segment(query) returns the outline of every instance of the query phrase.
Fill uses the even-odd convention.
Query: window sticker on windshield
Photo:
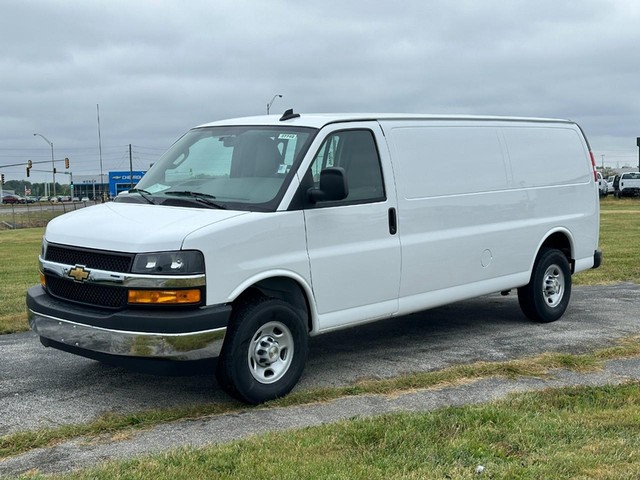
[[[296,139],[296,134],[292,134],[283,133],[279,134],[278,139],[287,139],[291,140]]]
[[[287,173],[287,169],[288,165],[284,164],[280,164],[278,168],[277,174],[283,174]]]
[[[149,193],[153,194],[169,188],[171,187],[167,185],[163,185],[158,183],[151,186],[146,189]]]

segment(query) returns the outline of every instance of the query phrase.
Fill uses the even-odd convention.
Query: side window
[[[346,130],[335,132],[327,137],[315,157],[310,169],[310,176],[312,176],[315,187],[319,187],[320,172],[324,169],[330,167],[341,167],[345,170],[349,192],[347,198],[339,203],[366,202],[385,200],[385,195],[379,157],[373,134],[370,130]]]

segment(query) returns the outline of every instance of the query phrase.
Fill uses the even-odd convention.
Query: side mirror
[[[348,188],[345,171],[340,167],[329,167],[321,171],[319,189],[311,188],[307,191],[309,200],[313,203],[321,201],[336,201],[344,199],[348,196]]]

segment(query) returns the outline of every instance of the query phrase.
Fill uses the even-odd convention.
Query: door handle
[[[389,232],[391,235],[395,235],[397,232],[397,220],[396,209],[392,207],[388,210]]]

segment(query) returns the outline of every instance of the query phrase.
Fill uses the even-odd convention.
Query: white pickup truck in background
[[[624,173],[620,176],[618,189],[616,192],[618,197],[629,196],[640,196],[640,172],[628,172]]]

